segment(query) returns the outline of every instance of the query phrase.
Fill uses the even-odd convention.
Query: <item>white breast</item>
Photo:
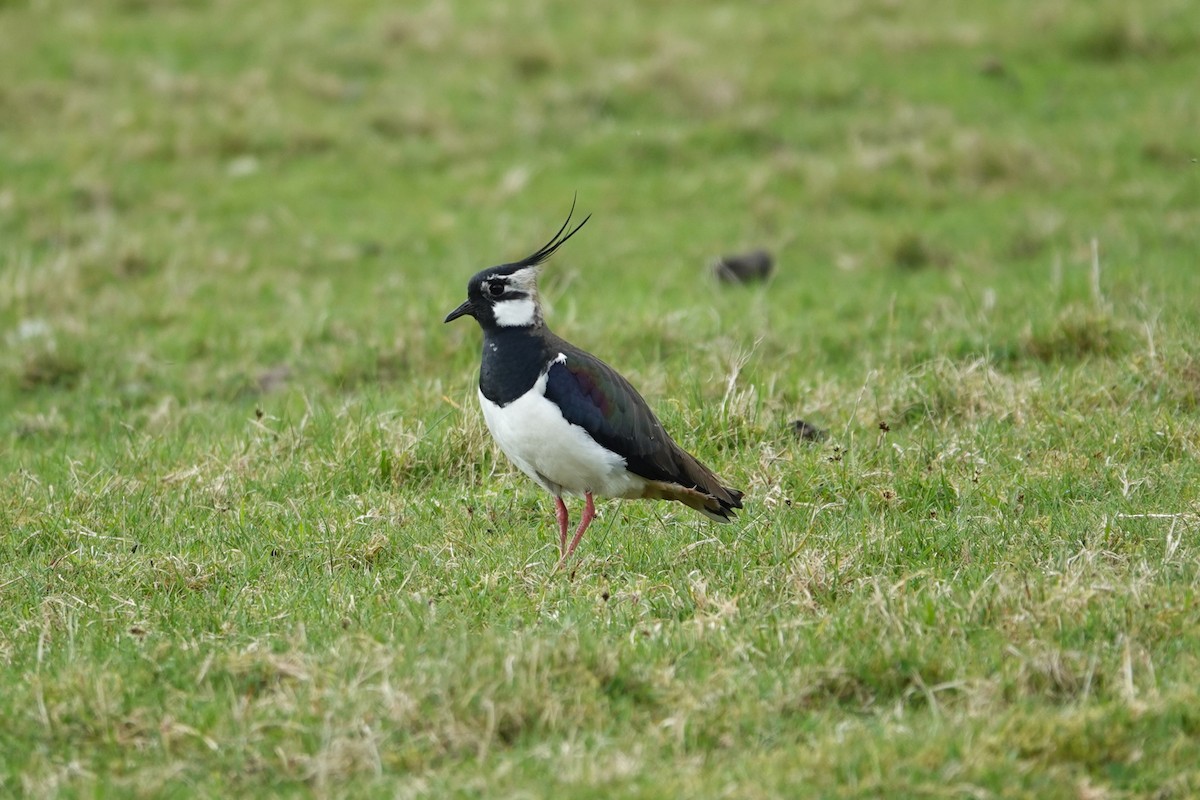
[[[503,452],[521,470],[553,494],[581,494],[588,492],[610,497],[639,497],[645,481],[625,469],[625,459],[595,442],[582,427],[569,423],[556,405],[545,398],[547,377],[543,374],[531,390],[516,400],[502,407],[490,401],[480,392],[479,397],[486,424]]]

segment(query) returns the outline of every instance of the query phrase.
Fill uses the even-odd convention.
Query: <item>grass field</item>
[[[1200,22],[1192,0],[944,4],[927,1],[561,3],[167,0],[0,0],[0,795],[8,796],[951,797],[1186,798],[1200,795]],[[569,570],[557,573],[553,503],[493,450],[474,398],[480,336],[473,324],[441,325],[476,269],[529,254],[559,226],[574,196],[593,220],[549,263],[542,281],[551,326],[628,374],[681,442],[749,496],[736,524],[716,527],[682,506],[607,501]],[[715,255],[760,247],[777,254],[778,274],[764,286],[724,287],[707,270]],[[792,435],[799,418],[830,431],[819,444]]]

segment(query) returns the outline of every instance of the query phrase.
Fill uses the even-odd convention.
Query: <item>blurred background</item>
[[[1109,291],[1136,294],[1156,306],[1195,288],[1195,256],[1200,240],[1195,75],[1200,74],[1195,12],[1188,2],[955,4],[869,0],[855,2],[429,3],[118,0],[85,3],[9,0],[0,4],[0,323],[5,341],[0,400],[28,415],[69,400],[63,389],[84,386],[90,402],[132,409],[206,401],[225,403],[299,383],[310,393],[461,378],[474,355],[474,332],[439,328],[471,272],[530,252],[556,230],[575,194],[593,221],[547,272],[548,296],[561,334],[614,333],[617,352],[635,352],[665,336],[663,318],[702,337],[735,330],[739,346],[765,337],[769,354],[836,371],[871,338],[878,315],[937,316],[921,296],[957,285],[973,305],[1017,309],[1052,289],[1087,293],[1092,238],[1099,239]],[[706,270],[715,256],[757,247],[770,249],[781,265],[768,296],[719,295]],[[953,350],[986,350],[975,319],[932,324]]]

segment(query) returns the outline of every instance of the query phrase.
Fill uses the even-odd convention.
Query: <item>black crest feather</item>
[[[542,263],[546,260],[563,244],[582,228],[590,218],[590,214],[569,232],[563,235],[570,223],[575,208],[577,196],[575,196],[565,222],[551,239],[537,251],[529,256],[510,265],[514,267],[525,267],[534,266]]]

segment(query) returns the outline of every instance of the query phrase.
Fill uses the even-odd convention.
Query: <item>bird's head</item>
[[[542,321],[537,289],[537,267],[546,260],[590,219],[590,215],[564,236],[571,219],[570,212],[566,221],[550,241],[533,254],[519,261],[489,268],[476,273],[468,282],[467,299],[445,318],[447,323],[462,316],[473,316],[484,330],[514,327],[538,327]]]

